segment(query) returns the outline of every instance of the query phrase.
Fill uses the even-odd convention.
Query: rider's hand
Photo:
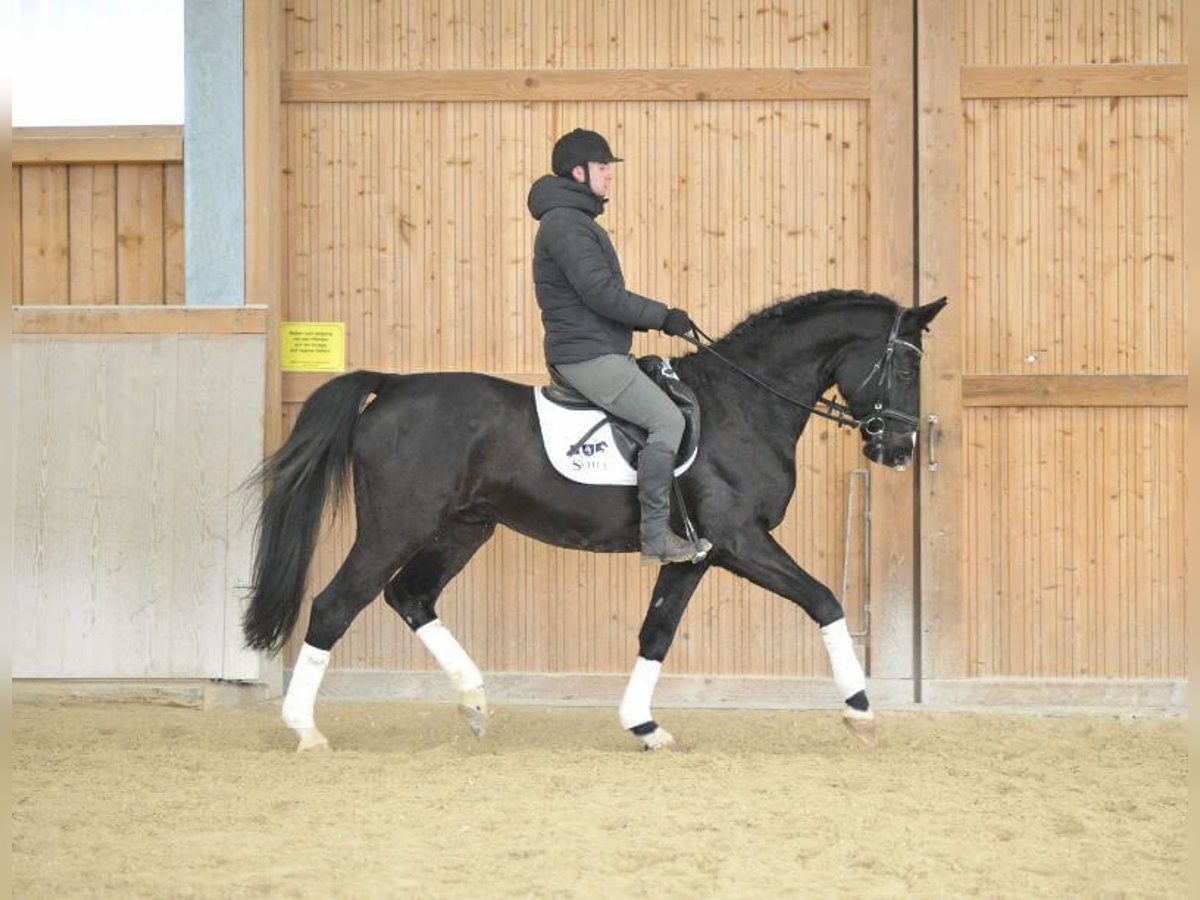
[[[684,310],[677,308],[672,308],[668,312],[660,329],[668,335],[677,337],[686,336],[695,330],[695,324]]]

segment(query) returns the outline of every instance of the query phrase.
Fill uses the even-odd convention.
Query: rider
[[[704,538],[694,543],[672,532],[669,525],[670,500],[674,463],[685,429],[684,417],[671,399],[638,367],[630,353],[633,331],[660,330],[671,336],[684,336],[696,328],[686,312],[627,290],[618,258],[607,232],[593,220],[604,210],[617,161],[604,137],[595,132],[577,128],[557,140],[552,153],[552,175],[541,176],[529,191],[528,208],[539,225],[534,247],[533,278],[545,332],[544,347],[547,364],[580,393],[611,414],[648,430],[647,444],[639,454],[637,470],[642,562],[652,564],[694,561],[712,547]]]

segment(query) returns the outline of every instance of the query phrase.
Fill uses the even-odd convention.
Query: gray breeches
[[[640,370],[632,357],[627,355],[609,354],[579,363],[556,364],[554,368],[577,390],[594,403],[615,416],[633,423],[648,430],[647,443],[659,443],[667,446],[674,452],[678,450],[685,428],[684,417],[675,404],[647,375]]]

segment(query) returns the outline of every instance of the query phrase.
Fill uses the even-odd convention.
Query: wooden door
[[[1184,147],[1187,138],[1184,4],[1179,0],[1115,3],[922,0],[918,4],[920,272],[922,297],[949,295],[952,303],[937,321],[923,377],[926,438],[920,476],[920,657],[926,698],[1156,704],[1175,702],[1186,677],[1184,471],[1187,313],[1183,241]]]

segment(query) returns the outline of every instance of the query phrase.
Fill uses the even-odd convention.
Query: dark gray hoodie
[[[630,352],[633,331],[661,328],[668,310],[666,305],[627,290],[618,258],[606,231],[593,220],[603,211],[604,202],[589,187],[570,179],[547,174],[533,184],[526,204],[539,225],[534,247],[533,278],[545,332],[544,347],[548,364],[582,362],[605,354]]]

